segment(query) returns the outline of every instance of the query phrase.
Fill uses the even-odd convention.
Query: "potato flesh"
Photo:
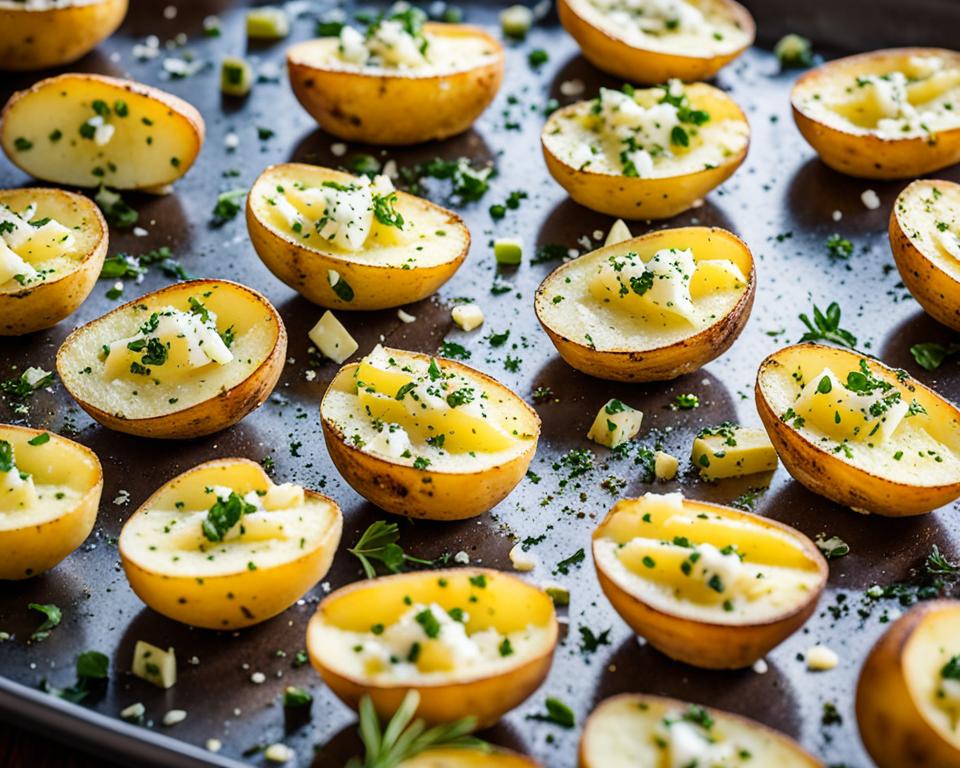
[[[694,440],[691,457],[692,464],[699,469],[701,476],[709,480],[715,480],[732,477],[739,477],[774,470],[778,467],[778,457],[771,442],[763,429],[732,426],[718,429],[716,434],[702,433]]]
[[[810,768],[816,764],[788,742],[771,731],[744,720],[735,719],[714,710],[709,711],[715,725],[708,731],[696,725],[696,711],[681,702],[641,697],[618,697],[601,704],[592,715],[585,735],[584,748],[585,756],[590,765],[606,768],[635,768],[639,766],[667,767],[694,765],[714,765],[707,758],[717,758],[727,754],[733,756],[721,765],[740,766],[741,762],[736,756],[742,751],[748,752],[752,757],[741,765],[776,766],[783,768]],[[666,727],[665,720],[682,724],[680,734],[670,732],[677,726]],[[689,712],[694,716],[688,720],[682,717]]]
[[[784,532],[763,526],[748,518],[683,504],[682,495],[676,493],[663,495],[649,494],[637,500],[622,501],[611,519],[607,521],[593,546],[596,558],[607,574],[629,593],[659,609],[688,618],[730,624],[772,619],[808,600],[820,581],[817,565],[798,542]]]
[[[158,99],[128,90],[118,84],[88,79],[79,75],[53,80],[26,94],[7,111],[3,126],[3,141],[18,163],[35,177],[63,184],[90,187],[102,185],[122,189],[162,186],[178,179],[192,163],[200,146],[194,127],[189,120]],[[98,117],[114,129],[107,142],[101,144],[93,137],[97,127],[88,121]],[[13,143],[21,138],[33,145],[29,150],[16,150]],[[101,101],[109,111],[109,116],[98,115],[93,105]],[[117,103],[125,104],[126,117],[117,113]],[[108,138],[101,129],[99,141]]]
[[[960,750],[960,680],[956,679],[954,670],[960,662],[960,611],[955,606],[934,611],[927,615],[914,630],[904,648],[902,664],[909,691],[923,717],[949,742]]]
[[[253,296],[222,284],[206,284],[200,287],[185,285],[180,289],[147,296],[136,304],[108,314],[87,326],[74,336],[62,351],[65,376],[69,376],[71,390],[77,398],[111,414],[119,414],[126,418],[150,418],[186,408],[209,399],[237,385],[255,372],[272,351],[277,339],[278,330],[273,318]],[[182,380],[158,385],[152,377],[140,375],[111,379],[105,387],[106,363],[103,359],[103,348],[119,340],[134,337],[153,312],[163,311],[168,306],[189,313],[191,296],[215,314],[219,331],[224,334],[232,325],[235,335],[230,351],[235,359],[227,365],[207,365]]]
[[[960,221],[957,216],[960,211],[960,185],[941,181],[914,183],[897,201],[896,214],[900,226],[917,248],[940,269],[955,280],[960,282]]]

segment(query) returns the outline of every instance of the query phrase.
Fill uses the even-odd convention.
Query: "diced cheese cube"
[[[494,251],[496,262],[503,265],[519,265],[522,260],[522,245],[517,239],[499,238],[494,241]]]
[[[309,331],[308,335],[310,339],[324,356],[339,364],[343,362],[356,352],[359,345],[329,309],[323,315],[316,325]]]
[[[657,479],[663,481],[668,481],[674,479],[677,475],[679,464],[678,458],[670,454],[663,451],[656,451],[654,459],[654,472]]]
[[[538,563],[538,558],[534,555],[524,551],[522,543],[518,543],[509,551],[509,556],[514,569],[521,572],[529,572],[535,569]]]
[[[458,305],[453,308],[451,315],[454,322],[463,330],[469,332],[480,326],[485,320],[484,314],[480,307],[475,304],[471,303]]]
[[[588,433],[587,437],[597,443],[612,448],[632,439],[638,434],[642,423],[643,413],[627,405],[616,399],[611,399],[600,409]]]
[[[277,7],[264,7],[254,9],[247,12],[246,25],[248,38],[270,40],[285,38],[289,33],[289,20],[284,10]]]
[[[763,472],[775,470],[778,465],[778,457],[765,431],[761,429],[727,425],[702,431],[694,441],[690,460],[699,470],[702,477],[707,480],[737,477]]]
[[[133,662],[131,671],[136,676],[162,688],[167,689],[176,684],[177,676],[175,653],[172,647],[165,651],[158,647],[144,641],[137,641],[134,652]]]
[[[609,246],[631,239],[632,235],[626,223],[621,219],[617,219],[611,227],[604,242],[604,246]]]
[[[827,671],[835,668],[839,663],[839,657],[833,650],[823,645],[818,644],[808,649],[806,653],[806,657],[807,669],[811,671]]]
[[[532,25],[534,20],[533,12],[529,7],[517,4],[509,7],[501,11],[499,18],[503,35],[517,39],[524,39]]]
[[[221,63],[221,75],[220,88],[222,93],[229,96],[246,96],[250,91],[253,84],[253,70],[249,63],[243,58],[234,56],[225,56]]]

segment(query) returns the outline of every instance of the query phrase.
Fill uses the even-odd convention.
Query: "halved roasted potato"
[[[617,502],[593,534],[593,556],[601,587],[617,611],[636,632],[664,654],[697,667],[732,670],[752,665],[803,625],[815,609],[828,575],[827,564],[814,543],[800,532],[778,522],[728,507],[686,499],[680,493],[650,494]]]
[[[409,689],[421,694],[417,715],[430,723],[447,723],[469,716],[476,717],[479,729],[488,726],[529,697],[541,685],[549,670],[558,636],[558,627],[552,601],[545,592],[511,575],[487,569],[463,568],[396,575],[352,584],[328,595],[320,604],[307,629],[307,650],[312,663],[331,690],[348,705],[355,708],[363,695],[369,694],[381,719],[394,714]]]
[[[74,312],[91,292],[100,273],[108,247],[108,228],[99,208],[86,197],[57,189],[23,188],[0,191],[0,335],[21,335],[53,326]]]
[[[0,115],[0,145],[13,163],[32,176],[54,183],[84,187],[96,187],[102,184],[117,189],[161,188],[174,182],[188,171],[201,149],[205,131],[202,117],[194,107],[176,96],[140,83],[94,74],[65,74],[39,81],[27,90],[14,93]]]
[[[412,8],[373,22],[365,34],[347,25],[338,36],[317,39],[293,45],[287,52],[288,73],[296,97],[325,131],[343,139],[383,145],[407,145],[445,138],[467,130],[495,97],[504,76],[504,52],[499,42],[480,28],[460,24],[422,23],[422,12]]]
[[[879,768],[954,768],[960,765],[960,732],[957,727],[960,716],[960,601],[940,600],[916,606],[894,623],[873,647],[861,671],[857,688],[856,707],[859,730],[865,746]]]
[[[810,490],[861,512],[892,516],[916,515],[930,512],[960,497],[960,411],[951,403],[903,372],[853,351],[812,344],[803,344],[784,348],[769,356],[759,367],[755,390],[758,413],[782,462],[791,475]]]
[[[580,744],[580,768],[635,768],[639,766],[680,766],[684,768],[716,766],[757,766],[787,768],[823,768],[823,764],[794,741],[762,724],[734,714],[672,699],[644,694],[622,694],[602,701],[587,719]]]
[[[331,498],[290,483],[275,485],[258,463],[240,457],[205,462],[175,477],[155,492],[124,524],[118,543],[122,564],[132,590],[156,612],[189,625],[213,629],[237,629],[262,622],[284,611],[326,576],[340,540],[343,521],[339,507]]]
[[[57,354],[56,366],[64,385],[84,410],[105,427],[130,434],[159,438],[187,438],[210,434],[235,424],[265,401],[278,381],[285,360],[287,337],[280,315],[264,296],[245,286],[222,280],[194,280],[173,285],[138,298],[75,330],[64,341]]]
[[[413,758],[404,761],[398,768],[538,768],[539,764],[528,757],[500,749],[444,748],[426,750]]]
[[[559,0],[557,8],[561,23],[579,45],[584,56],[597,68],[630,82],[658,84],[674,78],[689,82],[710,79],[723,67],[741,55],[753,42],[756,30],[753,18],[745,8],[733,0],[683,0],[671,3],[624,0]]]
[[[950,181],[921,179],[914,181],[900,193],[891,212],[889,222],[889,237],[894,258],[904,283],[926,312],[942,323],[956,330],[960,330],[960,185]]]
[[[247,226],[254,246],[264,263],[278,278],[315,303],[328,308],[367,310],[400,306],[430,296],[458,270],[470,247],[470,233],[458,215],[419,197],[395,190],[388,176],[377,176],[374,180],[322,167],[293,163],[270,166],[258,178],[247,197]]]
[[[858,177],[883,179],[912,178],[955,164],[960,156],[960,53],[938,48],[904,48],[881,50],[834,60],[808,72],[797,80],[791,95],[794,119],[802,135],[828,166],[842,173]]]
[[[749,317],[756,290],[756,275],[752,254],[744,242],[726,230],[701,226],[657,231],[598,249],[558,267],[542,281],[535,298],[535,313],[563,359],[574,368],[594,377],[620,381],[646,381],[671,379],[696,370],[725,352],[739,336]]]
[[[627,88],[624,92],[602,88],[597,98],[568,105],[554,112],[548,119],[540,136],[548,171],[576,202],[595,211],[629,219],[663,219],[682,213],[732,175],[746,157],[750,135],[749,123],[737,104],[722,91],[704,83],[683,84],[675,80],[666,85],[643,90]]]
[[[0,423],[0,552],[0,580],[19,580],[42,573],[54,567],[82,544],[92,530],[96,520],[103,482],[101,465],[95,453],[83,445],[45,431]]]
[[[7,0],[0,3],[0,70],[37,70],[69,64],[83,56],[112,34],[124,20],[128,6],[128,0],[84,0],[80,2],[64,2],[60,0]]]
[[[345,365],[333,379],[321,403],[321,421],[328,451],[338,470],[356,491],[388,512],[419,518],[457,521],[484,513],[505,498],[524,476],[535,451],[540,430],[540,418],[520,397],[487,375],[453,360],[378,346],[358,363]]]

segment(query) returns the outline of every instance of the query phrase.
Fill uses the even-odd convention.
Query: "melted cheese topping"
[[[661,178],[692,173],[719,166],[743,150],[748,141],[749,127],[744,121],[731,119],[712,121],[708,112],[692,108],[682,85],[676,80],[665,86],[629,93],[601,88],[598,98],[590,102],[580,102],[571,109],[558,114],[543,137],[544,143],[553,154],[577,169],[594,173],[644,178]]]
[[[934,136],[937,132],[960,127],[960,67],[952,66],[936,55],[916,55],[905,58],[900,67],[861,73],[847,72],[833,80],[825,78],[817,89],[803,93],[798,106],[811,118],[848,132],[870,134],[886,139],[903,139]]]
[[[585,20],[633,46],[651,50],[706,58],[735,51],[749,44],[750,36],[720,3],[713,0],[573,0],[572,6]]]
[[[629,593],[660,610],[690,618],[730,624],[771,619],[805,602],[821,580],[817,564],[796,540],[784,532],[768,528],[746,518],[684,506],[681,493],[661,495],[648,493],[640,499],[622,503],[594,541],[594,555],[606,574]]]
[[[72,230],[50,216],[39,217],[37,203],[32,203],[19,213],[0,202],[0,291],[14,290],[39,283],[73,267],[82,250]]]
[[[944,181],[930,182],[916,182],[897,198],[896,215],[900,226],[920,252],[955,280],[960,281],[960,185]]]

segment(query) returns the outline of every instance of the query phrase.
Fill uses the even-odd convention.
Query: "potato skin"
[[[463,748],[437,748],[427,750],[401,763],[397,768],[539,768],[539,764],[525,756],[497,748],[492,751]]]
[[[384,145],[408,145],[446,138],[466,131],[496,96],[503,79],[504,55],[500,42],[481,29],[464,25],[428,23],[423,26],[426,33],[451,37],[483,37],[497,53],[494,61],[461,72],[421,76],[400,74],[381,75],[330,69],[310,65],[305,54],[313,42],[301,43],[290,48],[286,54],[290,81],[297,99],[326,132],[344,140]]]
[[[153,417],[136,419],[124,418],[102,410],[87,401],[74,398],[89,415],[104,426],[115,431],[138,436],[162,439],[184,439],[204,436],[218,432],[237,423],[263,403],[271,393],[279,380],[286,359],[287,337],[285,326],[275,308],[260,294],[245,286],[225,280],[211,281],[192,281],[191,285],[206,282],[228,283],[233,289],[256,295],[274,319],[278,329],[278,338],[270,354],[251,375],[227,391],[222,391],[214,397],[184,409]],[[99,320],[99,318],[71,332],[57,352],[56,367],[65,387],[70,391],[64,376],[64,353],[74,337]],[[185,283],[168,286],[150,295],[181,289]],[[140,301],[140,297],[110,312],[119,312]]]
[[[0,561],[0,580],[20,580],[41,574],[53,568],[79,547],[85,540],[93,529],[97,516],[103,485],[102,467],[96,454],[85,446],[49,432],[50,439],[69,444],[71,448],[89,459],[93,465],[94,482],[75,507],[65,514],[42,524],[0,531],[0,548],[4,552]],[[46,431],[5,424],[0,426],[0,440],[4,433],[19,432],[32,438]]]
[[[397,710],[410,689],[416,689],[421,697],[416,714],[430,725],[447,723],[469,716],[477,718],[477,730],[494,725],[505,713],[518,706],[538,689],[549,673],[558,636],[555,616],[550,624],[551,636],[540,653],[520,666],[511,667],[505,672],[448,683],[407,685],[400,681],[394,684],[377,684],[337,672],[325,664],[322,649],[311,647],[309,626],[307,647],[312,664],[327,686],[346,704],[356,710],[363,695],[369,695],[381,719],[386,720]],[[368,586],[368,582],[356,582],[334,592],[321,603],[310,624],[322,622],[325,601]],[[442,570],[382,577],[377,580],[421,578],[438,579],[446,575],[463,574],[461,570]],[[494,579],[518,578],[492,569],[470,568],[471,574],[485,574]]]
[[[566,30],[578,43],[585,58],[597,68],[631,83],[653,85],[663,83],[673,78],[687,82],[708,81],[722,68],[737,58],[752,44],[756,32],[755,23],[750,13],[738,3],[731,0],[723,3],[739,23],[742,29],[749,32],[749,38],[742,48],[730,53],[707,57],[665,53],[633,46],[587,21],[575,11],[569,0],[558,0],[557,9],[561,23]]]
[[[594,564],[602,590],[617,612],[632,629],[660,651],[671,658],[703,669],[738,669],[749,667],[803,626],[816,609],[818,600],[826,584],[829,573],[828,565],[813,542],[797,530],[767,518],[708,503],[684,500],[684,504],[702,508],[707,512],[720,510],[728,517],[735,512],[738,518],[745,518],[785,533],[802,544],[805,553],[818,567],[821,581],[805,603],[773,620],[761,623],[737,625],[713,623],[691,619],[661,611],[626,591],[608,577],[594,553]],[[614,515],[615,506],[593,533],[593,541],[602,537],[606,523]]]
[[[856,692],[856,714],[860,734],[866,748],[879,768],[960,768],[960,750],[945,740],[942,735],[927,722],[916,705],[907,683],[902,656],[914,632],[930,614],[943,610],[958,610],[958,601],[938,600],[917,605],[895,622],[873,647],[861,671]]]
[[[909,485],[893,481],[846,463],[827,451],[801,437],[774,412],[764,395],[762,383],[766,372],[784,366],[778,357],[785,349],[772,354],[761,363],[755,387],[755,397],[758,414],[779,457],[790,474],[799,482],[813,492],[853,509],[890,517],[911,516],[925,514],[949,503],[960,496],[960,483],[928,487]],[[910,382],[918,391],[926,392],[940,400],[960,420],[960,410],[917,381]],[[821,347],[815,344],[795,346],[807,346],[814,351]]]
[[[565,362],[575,369],[590,376],[611,381],[640,382],[671,380],[699,369],[728,350],[740,335],[749,319],[756,293],[756,266],[749,248],[733,234],[718,228],[711,228],[711,233],[736,240],[750,256],[750,270],[747,289],[728,315],[699,332],[672,345],[655,349],[638,351],[622,350],[598,350],[566,336],[562,332],[547,325],[541,312],[541,305],[547,301],[546,294],[552,282],[567,265],[563,265],[546,277],[537,289],[534,306],[538,319]]]
[[[484,513],[504,499],[524,477],[536,450],[537,439],[532,440],[525,451],[506,463],[486,468],[479,473],[421,470],[375,456],[349,444],[347,437],[324,414],[324,405],[321,401],[321,422],[328,453],[339,472],[356,491],[379,507],[389,512],[413,518],[451,521],[471,518]],[[336,381],[352,378],[356,363],[341,368],[331,385],[332,390]],[[471,368],[470,375],[481,379],[498,388],[504,388],[497,381]],[[538,438],[540,421],[535,411],[524,403],[528,411],[536,420]],[[454,361],[444,361],[447,366],[458,367]]]
[[[256,251],[264,263],[276,277],[315,304],[333,310],[373,310],[397,307],[418,301],[433,294],[452,277],[462,264],[470,248],[470,234],[460,216],[425,200],[398,190],[397,195],[426,209],[430,208],[444,212],[448,218],[447,226],[465,233],[466,243],[456,258],[444,263],[428,267],[415,266],[411,269],[366,263],[341,257],[333,252],[307,247],[273,229],[256,215],[251,195],[247,195],[246,218],[249,235]],[[328,277],[329,269],[338,272],[355,290],[354,298],[349,302],[342,299],[331,288]],[[266,168],[258,182],[268,174],[282,169],[283,165]]]
[[[960,332],[960,282],[939,267],[918,248],[900,222],[898,211],[900,202],[919,188],[938,186],[957,186],[952,182],[941,180],[916,180],[901,192],[891,211],[888,230],[892,253],[902,280],[912,295],[927,313],[939,322]]]
[[[45,69],[72,63],[83,56],[112,34],[122,22],[128,10],[128,0],[101,0],[90,4],[73,5],[41,11],[31,11],[24,9],[0,9],[0,70],[21,71]]]
[[[960,53],[943,49],[921,48],[902,48],[870,52],[835,60],[807,72],[796,81],[791,93],[792,112],[799,131],[825,164],[843,174],[866,179],[895,179],[912,178],[945,168],[960,161],[960,127],[937,133],[933,143],[924,137],[893,139],[870,135],[853,134],[821,123],[805,114],[800,105],[800,99],[805,91],[814,90],[822,83],[844,71],[855,71],[858,66],[881,60],[930,53],[943,57],[955,65],[960,64]]]
[[[17,336],[52,327],[76,311],[91,292],[100,274],[109,246],[108,227],[98,206],[85,197],[59,189],[36,188],[12,190],[17,194],[30,193],[36,197],[59,198],[70,201],[83,210],[99,233],[96,246],[84,256],[78,267],[61,277],[10,293],[0,293],[0,336]],[[5,190],[0,190],[0,202],[4,202],[7,195]]]

